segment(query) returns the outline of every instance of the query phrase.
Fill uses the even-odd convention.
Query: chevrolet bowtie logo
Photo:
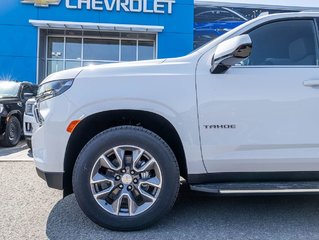
[[[25,3],[30,3],[36,5],[34,6],[47,7],[50,5],[59,5],[61,1],[62,0],[23,0],[20,2]]]

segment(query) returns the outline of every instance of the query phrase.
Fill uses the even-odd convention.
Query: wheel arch
[[[8,119],[12,116],[13,116],[17,117],[20,123],[20,124],[22,128],[23,122],[23,117],[22,113],[18,110],[12,110],[14,111],[10,111],[7,115],[6,119]]]
[[[21,112],[17,110],[12,110],[14,111],[10,111],[5,117],[1,118],[1,120],[0,124],[2,125],[0,135],[0,140],[2,145],[7,147],[11,147],[17,145],[20,140],[22,135],[23,135],[23,117],[21,116]],[[7,131],[9,120],[13,117],[14,117],[17,119],[19,127],[20,127],[19,131],[17,131],[17,139],[14,139],[13,143],[10,139],[10,133],[8,132]]]
[[[11,116],[14,116],[19,120],[21,128],[23,129],[23,118],[22,113],[18,110],[14,110],[12,111],[11,111],[4,117],[3,118],[2,124],[4,124],[2,129],[1,134],[4,134],[7,124],[7,123]]]
[[[149,130],[160,136],[170,147],[173,151],[180,167],[180,173],[183,178],[187,179],[187,172],[186,159],[183,145],[179,134],[173,124],[164,117],[158,114],[152,112],[139,110],[112,110],[108,111],[96,113],[87,117],[81,121],[72,133],[68,142],[64,160],[64,178],[63,182],[64,188],[64,196],[70,195],[73,191],[72,186],[72,174],[74,165],[78,155],[87,142],[99,133],[107,129],[118,126],[127,125],[139,126]]]

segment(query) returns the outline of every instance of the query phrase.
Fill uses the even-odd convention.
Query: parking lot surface
[[[26,141],[20,141],[20,142],[16,147],[6,148],[0,146],[0,162],[7,161],[33,161],[32,155],[30,150],[25,142]]]
[[[170,214],[153,227],[142,231],[132,232],[115,232],[104,229],[91,222],[81,211],[73,194],[62,200],[62,192],[48,188],[45,183],[36,174],[33,162],[22,160],[24,161],[0,161],[0,184],[1,188],[0,195],[0,239],[112,239],[116,240],[173,239],[216,239],[220,240],[225,239],[277,239],[275,240],[286,239],[319,240],[319,196],[312,195],[306,196],[275,196],[215,197],[192,192],[183,187],[176,204]]]

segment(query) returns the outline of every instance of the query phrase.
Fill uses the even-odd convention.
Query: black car
[[[11,147],[17,145],[21,137],[22,133],[22,128],[25,104],[28,99],[34,97],[37,91],[37,86],[27,82],[4,81],[0,81],[0,143],[2,146]]]

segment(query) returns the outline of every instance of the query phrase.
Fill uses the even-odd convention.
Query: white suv
[[[69,70],[51,75],[41,84],[36,108],[41,127],[33,135],[33,151],[38,173],[53,188],[64,189],[65,195],[74,192],[79,205],[89,218],[101,226],[118,230],[134,230],[149,226],[169,211],[178,196],[181,175],[186,180],[191,189],[218,194],[295,193],[319,193],[319,114],[316,109],[319,104],[319,72],[318,23],[319,13],[302,12],[263,16],[245,23],[186,56],[180,58],[113,64]]]

